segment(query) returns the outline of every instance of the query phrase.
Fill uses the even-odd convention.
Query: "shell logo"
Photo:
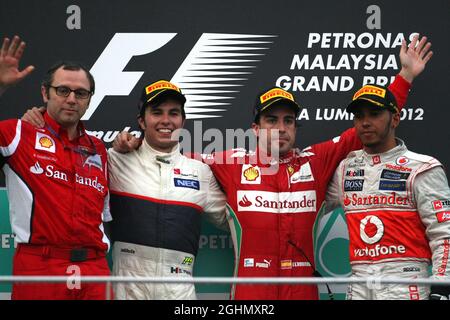
[[[255,181],[259,176],[260,175],[258,170],[253,167],[249,167],[251,168],[246,169],[243,174],[247,181]]]
[[[41,137],[39,140],[40,145],[43,147],[47,148],[51,148],[53,145],[53,144],[52,140],[47,137]]]

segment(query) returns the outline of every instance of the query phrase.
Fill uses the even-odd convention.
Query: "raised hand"
[[[18,36],[14,36],[12,41],[8,38],[4,38],[2,46],[0,50],[0,94],[8,87],[15,84],[30,74],[34,70],[34,66],[28,66],[23,70],[19,72],[19,63],[24,51],[26,45]]]
[[[403,40],[399,55],[402,68],[400,72],[401,76],[411,83],[425,68],[425,66],[431,58],[434,52],[430,51],[431,46],[431,42],[427,42],[427,37],[423,36],[419,42],[419,35],[416,35],[407,47],[406,42],[407,41]]]

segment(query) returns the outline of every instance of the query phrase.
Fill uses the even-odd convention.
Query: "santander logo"
[[[315,191],[313,190],[290,192],[276,192],[249,190],[238,190],[236,200],[239,211],[259,212],[280,213],[278,214],[307,212],[311,213],[316,211],[317,200]]]
[[[252,205],[252,202],[247,199],[247,196],[244,196],[240,202],[239,200],[239,205],[243,207],[248,207]]]
[[[349,206],[351,203],[351,201],[348,195],[347,194],[344,200],[344,204],[345,206]]]
[[[388,195],[373,195],[361,196],[355,193],[348,195],[347,193],[344,202],[344,206],[368,206],[393,205],[404,206],[409,204],[409,201],[407,197],[400,197],[396,192],[392,192]]]

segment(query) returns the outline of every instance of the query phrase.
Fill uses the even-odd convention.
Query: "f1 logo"
[[[133,56],[137,56],[147,54],[155,51],[167,44],[177,33],[116,33],[95,63],[90,71],[94,77],[97,89],[91,100],[90,105],[81,120],[88,120],[96,110],[104,98],[109,95],[114,96],[129,95],[132,90],[144,73],[145,72],[124,72],[123,70],[126,66]]]
[[[255,67],[263,53],[273,41],[261,41],[275,36],[271,35],[225,34],[204,33],[191,50],[170,81],[182,89],[184,94],[189,95],[185,107],[187,119],[218,117],[210,112],[217,112],[226,111],[226,106],[232,104],[226,100],[235,99],[234,95],[239,92],[236,88],[240,87]],[[165,45],[175,37],[177,33],[116,33],[90,70],[96,80],[96,93],[92,98],[89,108],[81,120],[89,120],[106,96],[128,96],[145,72],[139,71],[123,71],[126,66],[133,56],[144,55],[156,51]]]

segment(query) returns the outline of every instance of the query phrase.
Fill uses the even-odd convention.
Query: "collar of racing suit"
[[[391,161],[399,162],[399,157],[403,155],[407,150],[407,148],[403,140],[395,137],[397,146],[383,153],[368,154],[364,149],[361,154],[360,152],[360,157],[357,157],[355,161],[359,161],[364,162],[372,166],[380,163],[393,162]],[[401,165],[405,163],[403,163],[396,163]]]
[[[49,115],[47,111],[46,111],[43,116],[46,124],[48,126],[58,135],[61,137],[64,137],[67,141],[68,139],[67,134],[67,130],[64,128],[55,120]],[[85,128],[83,123],[80,119],[77,126],[79,137],[84,136],[85,132]]]
[[[142,157],[152,162],[168,164],[172,164],[176,162],[179,158],[181,156],[179,142],[174,147],[171,152],[167,153],[158,151],[153,148],[149,145],[145,139],[143,139],[142,146],[138,149]]]
[[[300,150],[296,148],[291,149],[290,151],[283,155],[280,155],[279,158],[272,157],[268,156],[265,156],[265,152],[258,148],[255,152],[249,154],[250,158],[254,157],[258,157],[258,165],[262,166],[266,166],[289,163],[295,158],[300,156]]]

